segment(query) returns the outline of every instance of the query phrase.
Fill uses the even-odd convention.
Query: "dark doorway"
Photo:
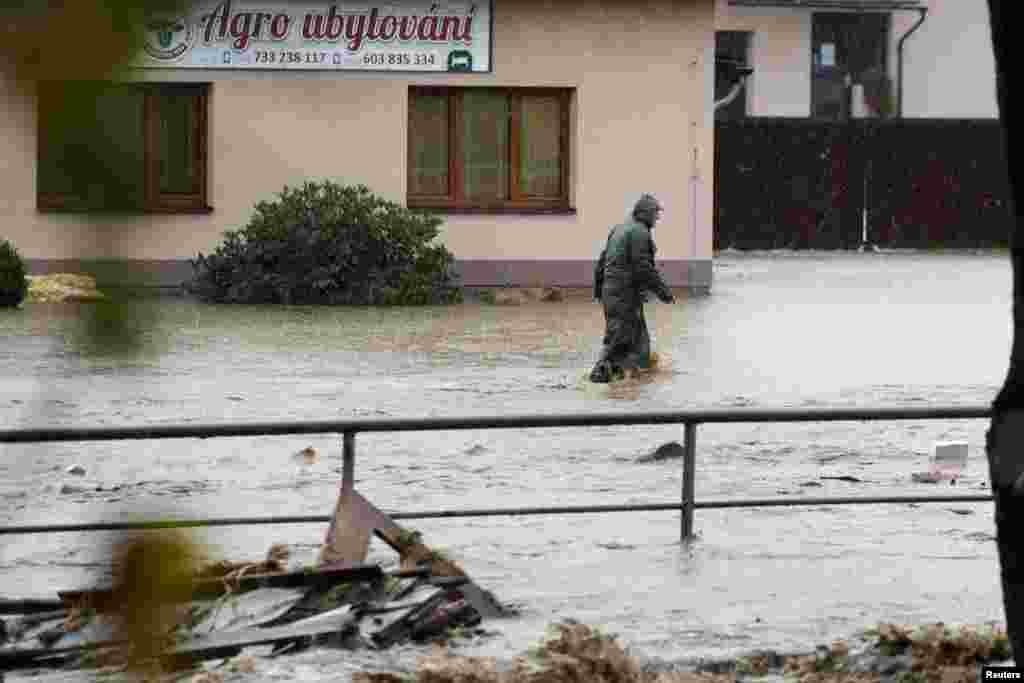
[[[851,111],[851,87],[856,84],[875,84],[887,74],[888,42],[890,27],[890,15],[882,13],[830,13],[814,13],[812,24],[812,72],[811,113],[813,117],[834,120],[848,119]]]

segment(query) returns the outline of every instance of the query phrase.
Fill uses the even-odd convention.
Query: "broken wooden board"
[[[65,606],[60,600],[50,599],[6,599],[0,601],[0,615],[21,615],[52,612],[62,610]]]
[[[62,667],[75,657],[79,656],[83,652],[83,648],[72,647],[56,649],[43,648],[23,649],[0,650],[0,672],[13,671],[21,669],[36,668]]]
[[[217,633],[257,626],[263,626],[287,613],[303,598],[308,589],[301,588],[262,588],[239,595],[227,596],[212,603],[203,604],[200,613],[203,617],[192,628],[193,633]]]
[[[324,542],[318,554],[318,564],[322,566],[342,564],[355,564],[365,562],[369,552],[372,530],[359,522],[353,514],[351,498],[353,491],[345,490],[343,483],[343,489],[339,496],[325,536]]]
[[[417,599],[402,602],[397,609],[386,611],[378,611],[366,615],[370,617],[369,623],[365,624],[371,641],[379,648],[386,648],[400,641],[406,640],[411,634],[416,620],[424,617],[448,600],[448,593],[443,589],[437,589],[428,594]]]
[[[328,568],[305,571],[243,576],[232,582],[235,592],[246,592],[260,588],[290,588],[305,587],[325,589],[337,584],[347,582],[361,582],[379,580],[385,576],[379,565],[362,564],[354,566],[333,566]],[[64,607],[90,607],[99,611],[113,611],[116,607],[112,588],[61,591],[57,592]],[[195,599],[214,598],[229,592],[223,579],[206,579],[196,583],[194,594]]]
[[[164,655],[164,661],[174,669],[193,661],[206,659],[225,658],[235,656],[247,647],[273,644],[278,645],[307,638],[338,633],[349,627],[354,626],[360,615],[350,604],[290,625],[266,628],[252,627],[221,633],[217,633],[182,643]]]
[[[398,552],[402,560],[402,568],[412,570],[427,565],[433,576],[466,577],[466,573],[454,562],[442,557],[397,524],[388,516],[374,506],[356,491],[352,491],[348,496],[344,511],[345,523],[370,531]],[[485,618],[496,618],[506,614],[494,596],[470,581],[459,588],[469,603]]]
[[[165,661],[175,667],[179,667],[191,661],[232,657],[246,647],[284,643],[338,632],[358,619],[351,606],[345,606],[308,620],[285,626],[270,628],[249,627],[222,633],[217,633],[187,641],[168,651],[164,656]],[[125,641],[92,642],[87,648],[74,646],[61,648],[0,650],[0,671],[6,671],[37,667],[62,666],[87,651],[126,645]]]

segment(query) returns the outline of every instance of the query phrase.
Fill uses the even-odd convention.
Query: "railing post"
[[[686,422],[684,432],[684,448],[682,494],[681,542],[686,543],[694,539],[693,528],[695,484],[696,450],[696,437],[697,427],[696,423]]]
[[[354,489],[355,448],[355,432],[344,432],[343,437],[343,464],[342,469],[343,477],[341,489],[342,495],[346,497],[350,496]]]

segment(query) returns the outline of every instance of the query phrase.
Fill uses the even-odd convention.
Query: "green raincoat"
[[[604,381],[617,369],[640,368],[649,366],[650,340],[643,309],[647,292],[651,292],[664,302],[673,301],[673,294],[654,265],[655,247],[647,220],[653,225],[653,219],[645,215],[639,202],[632,219],[614,227],[596,265],[594,296],[602,301],[606,322],[606,328],[601,355],[591,377],[596,381]]]

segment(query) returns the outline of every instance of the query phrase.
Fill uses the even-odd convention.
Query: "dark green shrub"
[[[260,202],[246,227],[226,232],[224,242],[209,256],[200,255],[192,263],[195,275],[188,289],[202,300],[227,303],[346,304],[441,304],[461,301],[462,290],[454,274],[454,257],[444,246],[434,244],[442,218],[406,208],[372,195],[366,186],[343,186],[329,181],[307,182],[300,188],[286,188],[272,201]]]
[[[6,240],[0,240],[0,307],[17,307],[25,298],[28,291],[28,282],[24,262],[14,246]]]

